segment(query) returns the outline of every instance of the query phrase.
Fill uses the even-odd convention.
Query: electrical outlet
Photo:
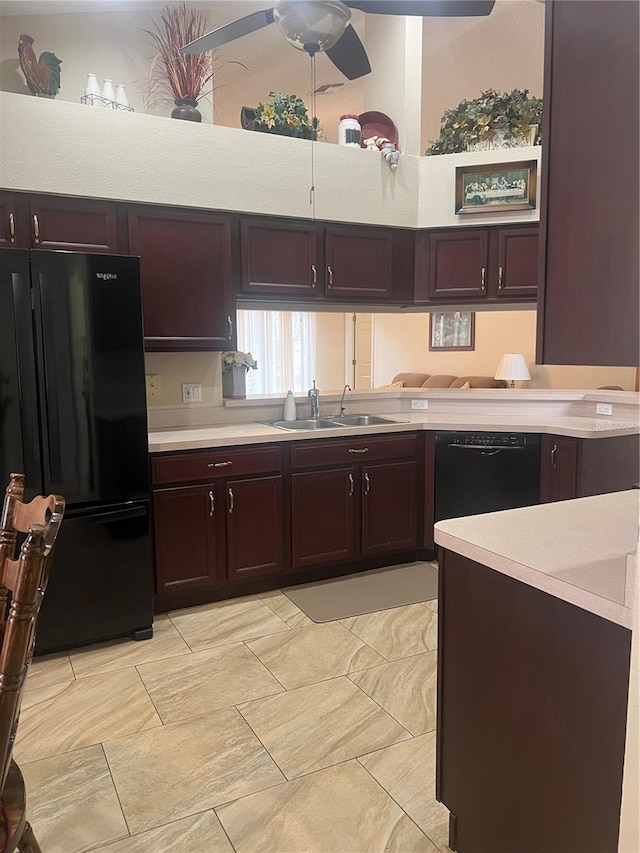
[[[157,374],[145,374],[146,390],[146,394],[147,398],[156,398],[160,396],[160,376]]]
[[[429,401],[426,399],[411,399],[411,410],[427,410],[429,406]]]
[[[612,404],[602,403],[596,403],[596,414],[603,415],[612,415],[613,411],[613,407]]]
[[[202,402],[202,388],[201,383],[182,383],[182,399],[183,403],[189,403]]]

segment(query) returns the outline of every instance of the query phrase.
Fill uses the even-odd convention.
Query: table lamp
[[[494,378],[498,380],[506,380],[510,382],[510,387],[515,389],[515,380],[529,380],[531,377],[525,360],[523,355],[518,353],[505,353],[502,357],[496,372]]]

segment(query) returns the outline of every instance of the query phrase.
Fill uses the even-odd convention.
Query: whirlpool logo
[[[100,272],[96,273],[96,278],[106,281],[111,280],[115,280],[118,278],[117,274],[108,272]]]

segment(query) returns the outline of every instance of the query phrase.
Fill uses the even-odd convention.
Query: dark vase
[[[197,101],[193,99],[175,99],[176,106],[171,113],[171,117],[173,118],[197,122],[201,122],[202,118],[201,114],[197,108]]]

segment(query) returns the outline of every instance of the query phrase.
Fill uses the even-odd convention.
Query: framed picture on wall
[[[501,211],[535,209],[536,205],[537,179],[537,160],[530,160],[496,164],[456,167],[455,202],[455,213],[459,215],[471,213],[494,212]]]
[[[449,311],[445,312],[434,312],[430,314],[430,332],[429,349],[440,351],[452,350],[465,351],[471,351],[475,349],[475,312],[467,311]]]

